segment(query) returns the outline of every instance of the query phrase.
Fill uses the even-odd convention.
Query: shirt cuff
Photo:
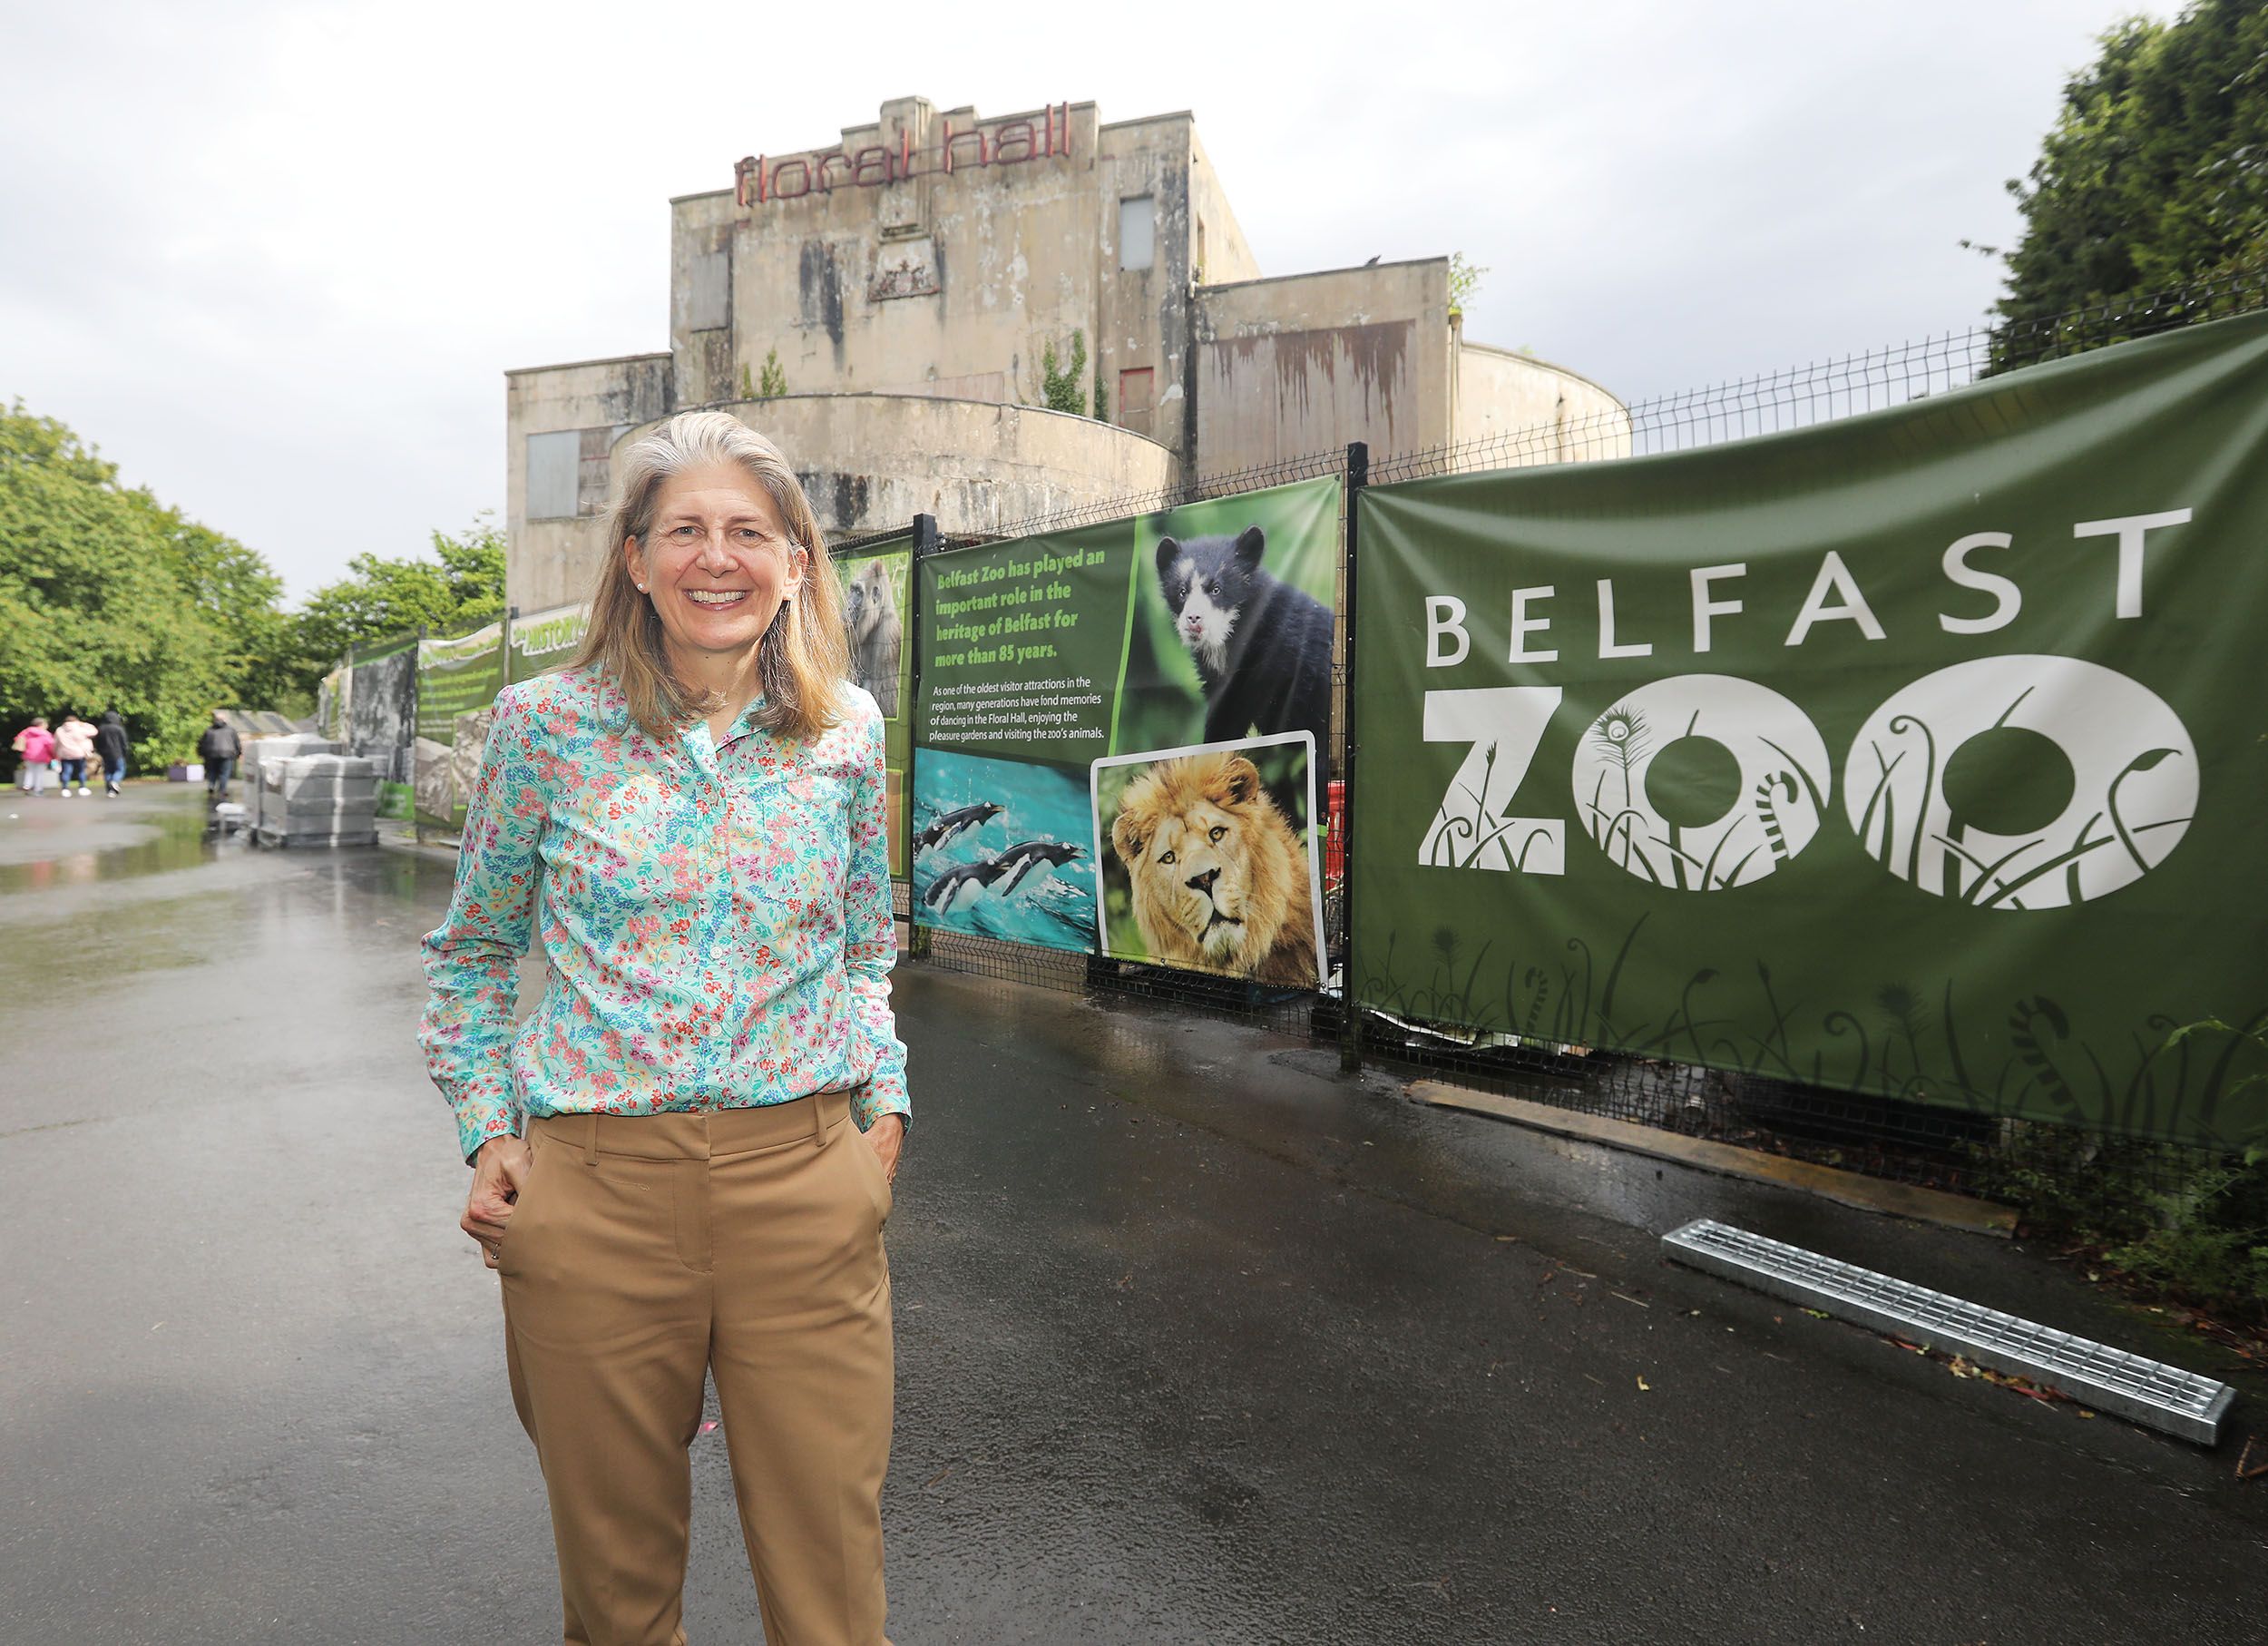
[[[868,1131],[884,1114],[895,1113],[902,1116],[909,1136],[911,1124],[910,1102],[902,1076],[877,1076],[854,1096],[852,1103],[852,1117],[862,1133]]]
[[[468,1106],[460,1109],[457,1115],[463,1155],[468,1165],[473,1164],[481,1147],[494,1137],[519,1135],[512,1113],[503,1109],[475,1109]]]

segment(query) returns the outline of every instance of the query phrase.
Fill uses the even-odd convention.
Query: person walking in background
[[[230,779],[237,761],[240,755],[240,741],[235,730],[228,724],[221,711],[216,710],[211,716],[211,724],[201,736],[198,747],[199,755],[203,763],[210,803],[229,800]]]
[[[130,743],[120,716],[116,710],[106,710],[95,735],[94,745],[105,779],[105,798],[117,798],[121,793]]]
[[[18,732],[12,741],[12,747],[19,755],[18,789],[36,796],[44,792],[55,749],[55,740],[44,716],[35,716],[30,724]]]
[[[76,793],[83,797],[92,794],[87,783],[89,759],[93,751],[97,728],[73,712],[67,714],[54,733],[61,781],[59,794],[69,797],[76,784]]]

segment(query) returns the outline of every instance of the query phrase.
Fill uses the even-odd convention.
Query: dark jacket
[[[200,738],[198,750],[200,759],[208,761],[234,760],[240,757],[240,741],[234,729],[222,722],[210,727]]]
[[[96,732],[94,743],[97,755],[106,769],[122,765],[127,757],[130,746],[125,730],[117,712],[113,710],[105,712]]]

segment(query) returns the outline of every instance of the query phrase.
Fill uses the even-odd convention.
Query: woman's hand
[[[475,1154],[473,1179],[460,1228],[480,1245],[486,1268],[496,1269],[498,1251],[532,1158],[528,1143],[517,1136],[498,1136],[486,1141]]]
[[[894,1185],[904,1140],[904,1116],[894,1112],[879,1116],[864,1136],[866,1144],[875,1150],[885,1170],[886,1181]]]

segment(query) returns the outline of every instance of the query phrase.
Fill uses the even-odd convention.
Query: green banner
[[[453,833],[462,827],[472,786],[476,776],[495,699],[504,682],[506,662],[501,622],[457,637],[418,642],[414,776],[415,821]]]
[[[890,871],[897,878],[906,877],[910,796],[906,780],[910,759],[914,649],[904,631],[904,614],[911,611],[912,540],[904,539],[837,556],[834,563],[843,584],[854,682],[874,695],[885,722],[888,807]]]
[[[2192,328],[1799,432],[1672,456],[1437,479],[1366,490],[1360,498],[1352,984],[1370,1006],[1500,1036],[1634,1053],[1957,1108],[2225,1149],[2268,1136],[2259,1046],[2194,1023],[2268,1024],[2268,860],[2252,829],[2268,802],[2268,676],[2250,616],[2268,610],[2268,315]]]
[[[1319,976],[1316,797],[1329,740],[1340,484],[1328,478],[923,560],[912,880],[916,920],[944,930],[1310,987]]]
[[[513,618],[511,624],[506,668],[509,681],[514,684],[571,663],[581,645],[588,622],[588,608],[579,602]]]

